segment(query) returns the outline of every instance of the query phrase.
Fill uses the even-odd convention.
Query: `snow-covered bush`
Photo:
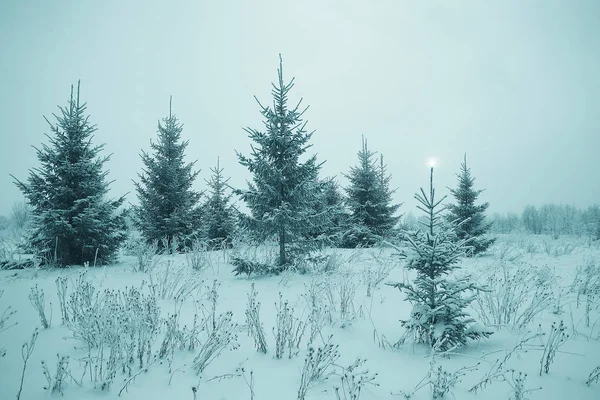
[[[598,383],[600,380],[600,365],[596,367],[595,367],[589,375],[587,380],[586,381],[586,385],[589,386],[593,383]]]
[[[187,266],[192,269],[196,271],[202,271],[212,265],[211,257],[209,251],[209,246],[207,242],[199,239],[195,239],[185,250],[185,255]]]
[[[308,323],[310,324],[310,328],[308,342],[309,346],[313,343],[316,338],[321,335],[322,330],[328,318],[331,319],[330,309],[327,305],[325,293],[327,281],[323,280],[318,280],[313,279],[307,284],[305,284],[305,291],[302,295],[303,298],[309,311]]]
[[[1,333],[14,326],[18,323],[17,322],[9,323],[10,318],[17,312],[11,308],[13,307],[9,306],[4,309],[0,315],[0,333]],[[0,346],[0,357],[3,357],[6,353],[6,349]],[[0,290],[0,300],[3,296],[4,291]]]
[[[148,274],[150,285],[150,289],[153,295],[161,299],[166,300],[183,301],[194,295],[198,296],[205,281],[198,275],[197,271],[193,270],[182,265],[174,266],[173,262],[169,260],[162,266],[152,269]]]
[[[159,242],[156,241],[149,243],[144,239],[140,237],[130,237],[125,246],[126,251],[136,257],[136,262],[134,265],[134,271],[145,273],[152,271],[155,267],[159,265],[161,261],[161,257],[159,253]]]
[[[600,265],[592,258],[587,258],[582,265],[577,267],[574,279],[570,290],[576,294],[576,304],[578,308],[583,300],[584,303],[584,314],[586,327],[590,327],[590,317],[591,311],[600,308]]]
[[[202,373],[207,366],[227,348],[237,349],[237,324],[232,322],[233,313],[227,312],[218,317],[212,330],[206,330],[208,334],[204,342],[200,347],[197,355],[193,361],[193,368],[197,375]],[[206,320],[206,323],[211,323],[210,321]]]
[[[374,254],[373,259],[374,263],[370,263],[362,272],[362,280],[366,287],[366,293],[367,297],[371,297],[373,291],[377,289],[382,282],[388,277],[390,273],[395,267],[395,265],[389,257],[375,256]]]
[[[297,400],[304,400],[309,389],[315,383],[326,379],[334,373],[330,370],[339,358],[338,346],[331,343],[331,335],[323,346],[319,346],[316,350],[313,346],[309,347],[307,355],[306,355],[302,372],[301,381],[297,396]]]
[[[379,384],[374,381],[378,375],[377,373],[372,373],[366,369],[360,369],[366,361],[365,359],[357,358],[355,362],[347,368],[343,368],[343,371],[341,375],[341,385],[334,387],[336,396],[336,400],[359,400],[363,388],[368,385],[378,386]]]
[[[43,388],[48,391],[52,394],[59,393],[63,396],[63,392],[66,381],[69,377],[76,382],[72,376],[68,368],[70,359],[69,356],[61,356],[57,353],[57,362],[56,371],[53,377],[45,361],[41,361],[44,378],[45,377],[48,384]]]
[[[527,264],[513,266],[503,263],[497,267],[491,267],[483,277],[481,284],[485,286],[486,290],[479,293],[473,305],[481,320],[488,326],[507,326],[517,328],[522,328],[526,326],[543,311],[551,307],[553,300],[553,276],[548,274],[546,269]]]
[[[67,298],[68,282],[68,278],[64,277],[57,277],[55,282],[57,289],[57,296],[59,300],[59,303],[61,314],[62,325],[68,324],[69,320],[69,314],[67,308]]]
[[[298,354],[301,341],[308,325],[305,322],[294,316],[294,309],[289,305],[288,300],[284,301],[281,293],[279,293],[279,303],[275,304],[277,312],[276,321],[276,327],[272,328],[275,336],[276,349],[275,358],[282,359],[287,348],[288,356],[290,359]]]
[[[248,326],[248,333],[254,340],[257,351],[263,353],[267,353],[267,348],[266,337],[263,326],[260,320],[260,302],[256,301],[257,294],[254,283],[252,283],[250,293],[249,293],[245,312],[246,318],[246,322]]]
[[[38,313],[42,327],[46,329],[50,327],[52,318],[52,305],[50,302],[50,315],[48,318],[46,315],[46,307],[44,293],[43,289],[39,289],[37,283],[31,290],[29,297],[31,303]]]
[[[543,352],[540,361],[540,372],[539,370],[540,377],[544,373],[549,373],[550,366],[553,362],[557,351],[565,343],[569,336],[566,332],[566,328],[562,320],[558,326],[554,321],[551,327],[550,332],[547,336],[546,342],[543,347]]]
[[[67,325],[75,338],[84,342],[87,354],[80,360],[88,365],[86,369],[95,387],[105,391],[109,389],[119,370],[131,372],[133,365],[137,363],[139,368],[145,368],[153,358],[152,347],[156,340],[160,329],[160,310],[155,296],[142,294],[141,289],[130,287],[123,290],[96,290],[94,286],[85,279],[85,274],[81,274],[76,281],[69,302],[71,320]]]

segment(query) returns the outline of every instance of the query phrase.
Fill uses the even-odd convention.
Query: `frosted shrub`
[[[57,354],[57,362],[56,371],[53,377],[47,365],[44,361],[41,362],[43,374],[46,379],[47,384],[43,389],[50,391],[51,394],[59,393],[63,395],[64,386],[65,386],[67,378],[71,377],[72,378],[68,368],[69,362],[69,356],[61,356]]]
[[[528,400],[527,394],[536,390],[541,390],[541,388],[529,389],[525,389],[525,382],[527,378],[527,373],[518,372],[511,368],[505,375],[504,381],[512,388],[512,395],[508,400]]]
[[[50,327],[52,318],[52,314],[50,310],[50,317],[48,318],[45,311],[45,300],[44,293],[43,289],[39,289],[37,283],[31,290],[29,297],[31,303],[38,313],[43,328],[46,329]],[[51,310],[52,305],[50,302],[50,308]]]
[[[541,270],[530,265],[523,265],[512,267],[502,264],[500,268],[493,269],[482,282],[485,286],[486,291],[480,292],[473,304],[479,316],[486,325],[499,326],[507,325],[511,327],[522,328],[526,326],[538,315],[553,304],[553,296],[552,279]]]
[[[553,363],[556,353],[561,346],[565,343],[569,336],[566,332],[566,328],[562,320],[558,326],[554,321],[551,327],[550,332],[547,336],[546,343],[544,344],[543,353],[540,362],[540,377],[544,371],[545,374],[549,373],[550,365]]]
[[[18,322],[9,323],[10,318],[17,312],[13,310],[9,305],[0,315],[0,333],[2,333],[8,329],[16,325]],[[0,357],[2,357],[6,354],[6,350],[2,347],[0,347]],[[4,291],[0,289],[0,299],[2,298]]]
[[[584,261],[584,265],[577,267],[574,280],[571,286],[571,290],[576,293],[576,303],[578,308],[583,301],[584,303],[584,314],[586,327],[590,327],[590,317],[591,311],[600,307],[600,265],[598,265],[594,259],[589,258]]]
[[[199,239],[195,239],[186,249],[185,257],[188,267],[196,271],[202,271],[208,267],[212,265],[210,254],[208,251],[208,245],[206,242]]]
[[[309,310],[308,322],[310,325],[308,344],[311,345],[314,341],[321,333],[330,312],[326,302],[325,292],[326,282],[324,281],[320,281],[312,280],[309,284],[305,284],[305,291],[302,295]]]
[[[305,323],[294,316],[294,309],[290,307],[288,301],[283,301],[282,293],[279,293],[279,302],[276,306],[277,313],[276,322],[276,326],[273,330],[276,341],[276,350],[275,357],[278,359],[284,358],[283,357],[287,348],[288,351],[288,356],[290,359],[294,356],[298,354],[301,341],[307,327]]]
[[[593,383],[598,383],[600,380],[600,365],[596,367],[595,366],[594,370],[590,373],[586,382],[586,385],[589,386]]]
[[[65,277],[58,277],[55,281],[57,289],[57,296],[59,300],[59,305],[60,307],[62,324],[64,325],[68,324],[69,320],[69,314],[67,308],[67,299],[68,279]]]
[[[159,247],[158,241],[154,241],[151,243],[146,242],[146,240],[142,238],[130,238],[127,243],[126,246],[127,251],[136,257],[136,262],[134,265],[134,271],[144,273],[152,271],[160,262]]]
[[[307,356],[306,356],[302,372],[300,388],[298,389],[297,400],[304,400],[309,389],[315,383],[328,378],[328,377],[334,373],[330,370],[339,358],[338,346],[331,343],[331,335],[325,344],[317,348],[309,347]]]
[[[197,271],[181,266],[174,267],[173,262],[169,260],[164,266],[152,269],[149,273],[150,289],[154,296],[163,300],[184,301],[194,295],[198,296],[205,281],[198,275]]]
[[[542,337],[543,333],[538,333],[533,335],[529,335],[519,340],[515,346],[510,350],[506,352],[505,356],[501,359],[497,359],[493,362],[491,364],[490,368],[480,380],[480,381],[469,389],[469,393],[478,393],[493,383],[506,381],[506,374],[511,371],[507,369],[507,364],[514,354],[524,351],[524,347],[533,341]]]
[[[249,335],[254,339],[256,350],[262,353],[267,353],[267,347],[266,338],[263,326],[260,320],[260,302],[256,301],[257,294],[254,283],[252,283],[250,293],[249,293],[245,312]]]
[[[336,400],[359,400],[363,388],[368,385],[379,386],[375,381],[378,375],[377,373],[372,373],[368,370],[364,369],[360,369],[367,360],[358,358],[353,364],[348,367],[343,369],[341,376],[341,385],[334,387],[336,398]]]
[[[142,294],[140,289],[130,287],[123,290],[112,290],[96,291],[93,285],[85,280],[85,275],[81,274],[78,279],[70,296],[69,307],[71,311],[71,320],[68,325],[74,338],[84,341],[88,353],[81,361],[86,364],[86,372],[97,389],[108,390],[119,371],[130,373],[135,364],[141,369],[147,367],[153,357],[152,347],[156,340],[160,326],[160,311],[155,296]]]
[[[237,348],[237,325],[232,322],[232,312],[226,312],[217,318],[214,329],[208,331],[208,336],[200,348],[199,352],[193,361],[193,370],[199,375],[203,372],[205,368],[227,348],[233,349]],[[212,322],[207,320],[208,324]]]
[[[371,263],[362,273],[362,279],[366,287],[366,293],[367,297],[371,297],[373,291],[377,289],[384,280],[388,277],[390,273],[395,267],[395,266],[389,258],[385,259],[378,257],[374,257],[375,264]]]

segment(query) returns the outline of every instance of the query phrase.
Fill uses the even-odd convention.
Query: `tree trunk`
[[[286,259],[285,248],[285,229],[281,228],[279,232],[279,265],[281,266],[285,266],[287,261]]]

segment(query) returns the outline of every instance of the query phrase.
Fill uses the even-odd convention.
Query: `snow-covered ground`
[[[306,399],[336,399],[335,387],[340,385],[344,370],[359,357],[367,360],[357,371],[368,371],[367,376],[376,375],[374,383],[365,385],[359,399],[405,399],[399,392],[411,393],[429,373],[432,360],[427,349],[407,341],[399,348],[390,347],[402,336],[403,330],[399,321],[408,317],[411,307],[398,290],[383,284],[388,281],[401,281],[412,277],[388,249],[348,250],[328,250],[333,255],[338,271],[331,274],[294,274],[254,279],[233,276],[226,252],[210,253],[210,265],[201,272],[188,270],[184,254],[163,258],[152,274],[155,285],[168,267],[179,272],[169,279],[183,276],[178,285],[191,291],[182,303],[167,299],[158,300],[162,317],[178,312],[180,326],[192,326],[195,313],[210,320],[210,292],[215,279],[218,283],[217,315],[231,310],[237,333],[237,344],[229,346],[204,369],[201,378],[194,371],[192,365],[207,332],[200,333],[200,342],[194,351],[177,349],[170,368],[168,358],[159,360],[129,383],[120,396],[133,399],[194,399],[193,387],[197,387],[196,399],[240,399],[275,400],[297,398],[311,327],[307,327],[296,355],[289,358],[287,350],[282,359],[275,359],[275,331],[279,294],[290,303],[297,318],[305,322],[311,313],[308,291],[316,292],[324,325],[313,346],[322,346],[331,335],[331,343],[339,346],[339,359],[308,390]],[[585,238],[558,238],[503,235],[486,256],[463,260],[464,269],[483,283],[491,276],[510,278],[519,269],[514,287],[524,293],[509,319],[526,310],[528,305],[539,300],[544,293],[553,295],[540,302],[544,309],[524,327],[501,326],[490,339],[471,343],[446,357],[437,356],[434,362],[452,375],[462,367],[470,367],[445,397],[459,399],[514,399],[512,369],[526,374],[525,389],[541,389],[525,393],[525,399],[600,399],[600,383],[585,384],[589,375],[600,363],[600,298],[587,295],[593,290],[581,279],[575,284],[578,266],[593,265],[598,276],[600,267],[600,243],[589,243]],[[119,370],[108,392],[95,388],[83,361],[89,354],[82,341],[73,338],[73,332],[62,323],[55,279],[67,276],[69,293],[81,275],[97,290],[136,287],[149,294],[149,274],[133,271],[135,258],[124,256],[118,264],[100,268],[80,268],[45,270],[0,271],[0,316],[9,305],[15,312],[6,324],[18,323],[0,333],[0,348],[6,348],[6,355],[0,359],[0,399],[14,399],[19,389],[23,367],[22,346],[40,324],[40,318],[28,298],[34,284],[44,291],[47,314],[52,316],[51,327],[40,330],[25,372],[21,399],[49,398],[41,362],[46,361],[51,377],[56,373],[57,355],[70,357],[68,371],[77,381],[83,376],[81,388],[69,378],[65,380],[63,399],[117,398],[130,374]],[[268,347],[267,354],[258,353],[246,325],[245,312],[252,281],[255,285]],[[562,320],[569,338],[557,351],[548,373],[540,374],[540,365],[553,321],[558,325]],[[510,356],[491,383],[475,393],[468,391],[488,374],[494,374],[497,365],[519,342],[539,333],[545,333],[526,342]],[[367,282],[391,268],[388,276],[367,296]],[[152,348],[153,355],[159,351],[166,329],[163,323]],[[430,385],[426,385],[410,398],[427,399],[432,397]],[[342,311],[340,295],[351,300],[347,309]],[[499,281],[494,288],[500,291],[507,281]],[[133,363],[130,375],[137,374],[138,365]],[[477,320],[482,321],[475,310],[470,311]],[[588,304],[589,328],[585,311]],[[523,282],[530,282],[523,292]]]

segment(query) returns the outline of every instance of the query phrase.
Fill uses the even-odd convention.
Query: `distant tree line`
[[[585,209],[579,209],[572,205],[556,204],[549,203],[538,207],[531,205],[527,205],[521,214],[513,213],[508,213],[504,214],[496,213],[491,216],[490,220],[493,232],[503,234],[517,232],[524,232],[539,235],[550,235],[556,238],[563,235],[571,235],[586,236],[596,240],[600,240],[600,206],[596,205],[590,206]]]

